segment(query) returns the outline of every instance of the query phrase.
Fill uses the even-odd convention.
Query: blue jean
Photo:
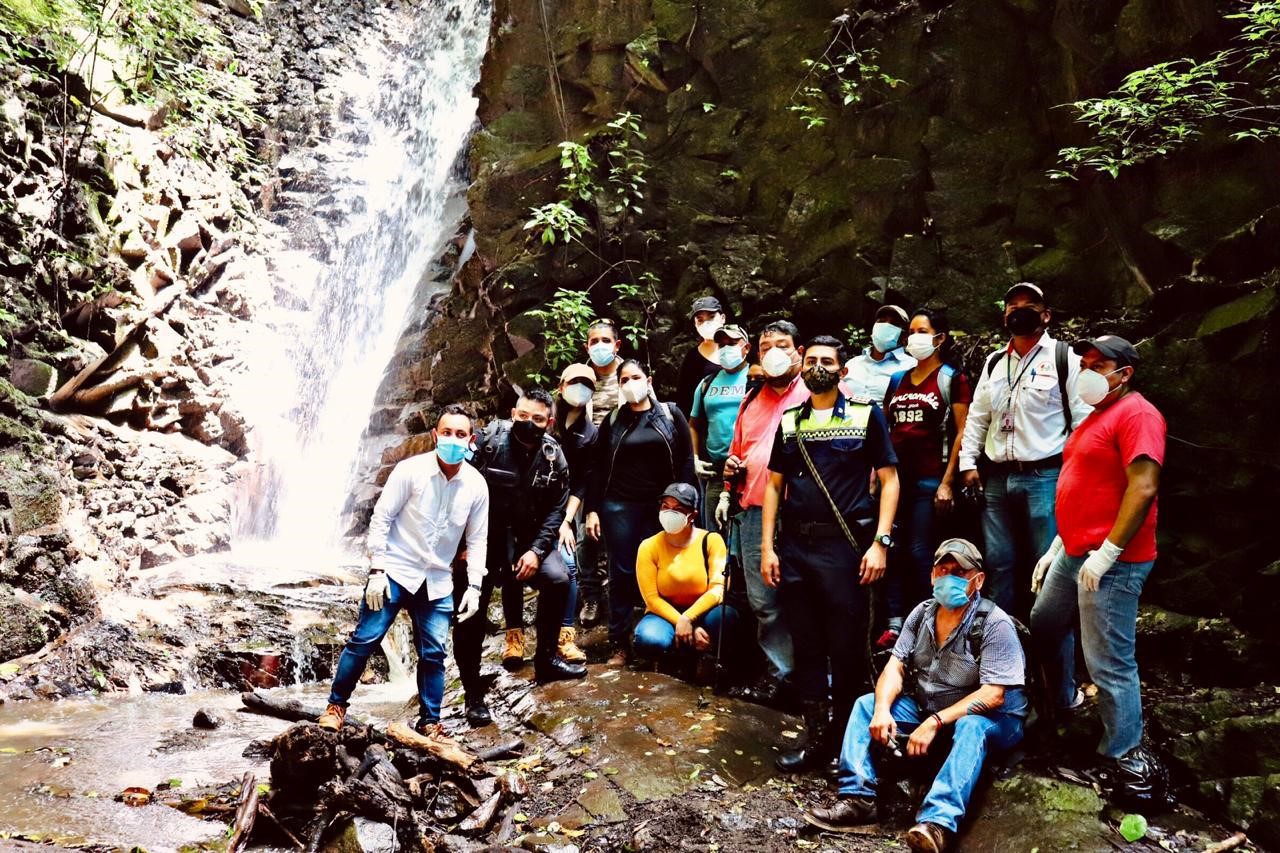
[[[603,501],[599,515],[603,533],[608,545],[609,575],[609,618],[608,637],[614,646],[623,646],[628,640],[633,611],[643,606],[635,574],[638,548],[643,541],[661,531],[658,516],[658,500],[650,502],[627,502],[612,500]]]
[[[791,636],[784,622],[777,598],[777,590],[765,584],[761,574],[762,508],[748,507],[734,516],[730,523],[732,552],[743,571],[748,601],[757,621],[757,636],[758,642],[767,659],[771,675],[780,680],[788,678],[794,666],[794,654]]]
[[[985,594],[1010,615],[1025,620],[1030,610],[1031,601],[1029,588],[1032,568],[1037,560],[1047,551],[1057,533],[1054,506],[1059,468],[1053,467],[1018,473],[991,473],[984,484],[985,506],[983,517],[983,531],[985,539],[986,585]]]
[[[1140,744],[1143,731],[1140,679],[1136,661],[1136,621],[1141,590],[1155,563],[1118,561],[1101,578],[1098,591],[1091,592],[1078,585],[1077,577],[1086,557],[1069,557],[1063,552],[1050,569],[1031,614],[1031,631],[1046,672],[1047,683],[1059,707],[1070,705],[1076,691],[1074,625],[1078,611],[1080,622],[1080,635],[1086,664],[1099,692],[1099,711],[1105,731],[1097,752],[1111,758],[1119,758]]]
[[[411,619],[417,655],[417,679],[421,720],[430,723],[438,722],[444,689],[445,655],[450,623],[454,608],[452,594],[431,601],[425,581],[416,593],[412,593],[388,577],[389,590],[382,609],[375,611],[370,609],[362,598],[358,622],[339,658],[328,702],[346,707],[357,682],[363,673],[369,658],[378,648],[402,608],[407,608]]]
[[[657,613],[647,613],[637,625],[633,637],[633,649],[638,656],[650,659],[659,658],[673,651],[675,644],[675,626]],[[710,636],[714,654],[722,632],[731,638],[737,621],[737,612],[727,605],[717,605],[693,622],[694,628],[704,628]],[[733,648],[731,639],[728,648]]]
[[[950,749],[917,813],[917,821],[935,823],[955,833],[979,779],[987,754],[992,751],[1008,751],[1022,739],[1023,719],[1015,715],[995,712],[989,715],[970,714],[960,718],[952,727]],[[871,752],[872,740],[869,727],[874,711],[874,694],[865,694],[857,700],[845,730],[839,758],[838,782],[840,796],[875,797],[877,780]],[[890,711],[900,733],[907,734],[914,730],[923,715],[913,698],[901,696],[892,703]],[[945,745],[939,734],[930,746],[931,751]]]
[[[886,595],[889,618],[903,619],[916,604],[932,595],[930,580],[934,553],[937,543],[935,536],[935,509],[934,500],[941,478],[927,478],[903,483],[896,517],[898,521],[898,538],[902,545],[892,556],[886,581]]]

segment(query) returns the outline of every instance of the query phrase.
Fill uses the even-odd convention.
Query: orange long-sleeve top
[[[690,542],[682,548],[674,548],[668,542],[664,533],[660,533],[643,541],[637,551],[636,579],[648,612],[659,615],[674,625],[682,615],[693,621],[723,601],[724,571],[727,559],[727,547],[721,535],[696,529]],[[702,553],[702,539],[707,539],[707,559],[704,565]]]

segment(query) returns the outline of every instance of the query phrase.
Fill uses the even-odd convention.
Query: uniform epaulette
[[[845,399],[850,402],[863,405],[875,405],[875,400],[869,396],[865,395],[848,395]]]

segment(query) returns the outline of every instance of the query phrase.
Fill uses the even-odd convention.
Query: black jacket
[[[559,405],[556,412],[558,439],[569,466],[570,488],[570,496],[585,502],[593,451],[598,434],[598,430],[584,410],[570,427],[565,428],[563,419],[568,413],[568,406]]]
[[[477,447],[472,463],[485,477],[490,494],[489,553],[488,561],[491,567],[507,567],[528,549],[542,559],[557,546],[559,528],[564,519],[569,493],[569,469],[564,453],[555,438],[545,434],[539,447],[525,450],[511,435],[511,420],[496,420],[487,425],[478,436]]]
[[[692,443],[687,419],[678,407],[668,403],[661,403],[651,397],[653,405],[633,419],[627,416],[631,411],[624,405],[607,417],[600,425],[595,444],[586,499],[586,512],[598,512],[609,491],[616,455],[624,437],[632,430],[646,429],[657,431],[667,446],[670,471],[662,473],[663,487],[672,482],[685,482],[698,487],[693,464]],[[658,492],[653,497],[656,504]]]

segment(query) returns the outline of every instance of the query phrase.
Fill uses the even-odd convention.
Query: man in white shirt
[[[473,423],[461,404],[446,405],[433,432],[436,450],[400,461],[393,470],[376,503],[370,523],[367,540],[370,568],[358,622],[339,659],[326,712],[318,720],[322,728],[340,729],[351,694],[366,665],[403,607],[409,609],[418,657],[417,670],[420,714],[415,728],[421,733],[440,739],[439,720],[444,687],[445,651],[454,607],[452,561],[465,544],[468,587],[458,607],[458,621],[465,621],[479,610],[481,584],[486,571],[489,495],[484,477],[464,460],[474,444]]]
[[[916,364],[916,359],[906,353],[902,347],[904,334],[910,324],[910,317],[903,308],[892,304],[884,304],[877,310],[871,332],[871,343],[863,353],[848,360],[846,364],[846,373],[840,384],[841,391],[848,397],[868,397],[878,404],[882,404],[891,378],[896,373],[913,368]]]
[[[1030,608],[1029,584],[1032,566],[1049,548],[1057,533],[1054,512],[1055,491],[1067,434],[1093,410],[1081,400],[1076,387],[1081,364],[1064,343],[1055,340],[1045,331],[1051,317],[1042,289],[1024,281],[1011,287],[1005,295],[1004,324],[1012,336],[1008,344],[987,358],[977,382],[964,431],[958,466],[965,488],[985,495],[983,518],[990,596],[1004,611],[1026,621]],[[978,469],[983,456],[981,476]]]

